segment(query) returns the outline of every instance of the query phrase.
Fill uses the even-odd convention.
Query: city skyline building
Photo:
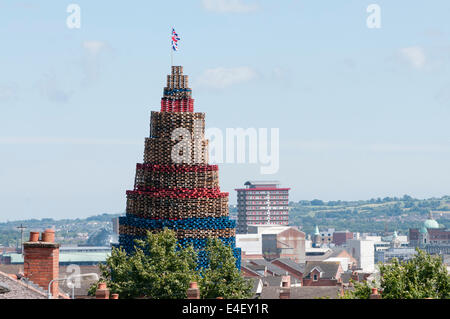
[[[290,188],[279,188],[280,181],[247,181],[244,188],[235,189],[237,192],[237,233],[245,235],[248,231],[248,226],[275,225],[281,225],[285,226],[289,224],[289,210],[288,206],[289,200],[289,192]]]

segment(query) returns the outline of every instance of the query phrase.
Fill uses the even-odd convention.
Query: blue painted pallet
[[[124,225],[150,229],[160,229],[164,228],[173,229],[218,229],[235,228],[237,223],[233,220],[230,220],[229,217],[217,217],[195,218],[189,218],[176,220],[162,219],[148,219],[135,217],[131,215],[128,215],[123,217],[119,217],[119,224]]]
[[[207,253],[203,250],[205,247],[208,239],[190,238],[182,239],[177,241],[182,247],[186,247],[192,245],[198,252],[197,269],[208,267],[209,263],[206,254]],[[119,244],[116,246],[123,248],[130,255],[134,250],[135,244],[134,239],[143,239],[146,237],[138,236],[120,234],[119,239]],[[236,259],[236,265],[237,269],[241,269],[241,249],[235,247],[235,237],[224,238],[219,238],[222,242],[233,249],[233,254]]]

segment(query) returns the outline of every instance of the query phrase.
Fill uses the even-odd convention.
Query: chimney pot
[[[29,241],[32,242],[38,242],[39,240],[40,233],[38,232],[30,232],[30,237]]]
[[[370,299],[380,299],[382,298],[380,294],[378,293],[378,289],[376,288],[372,288],[372,294],[370,295]]]
[[[190,282],[189,287],[187,291],[187,299],[200,299],[200,291],[198,287],[197,282]]]
[[[48,242],[53,243],[55,240],[55,231],[51,229],[46,229],[42,234],[42,241],[44,242]]]
[[[198,288],[197,282],[190,282],[189,287],[189,288],[193,289],[194,288]]]
[[[106,283],[102,282],[98,284],[98,289],[101,290],[108,288],[107,287]]]
[[[59,294],[58,281],[53,281],[59,277],[59,244],[52,242],[46,242],[45,233],[43,233],[43,237],[41,241],[39,241],[39,232],[30,232],[30,241],[23,243],[24,267],[24,277],[45,290],[49,289],[50,282],[53,282],[50,286],[50,294],[56,298]]]

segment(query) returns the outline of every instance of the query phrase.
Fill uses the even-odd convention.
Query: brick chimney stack
[[[187,291],[187,299],[200,299],[200,291],[198,287],[197,282],[191,282]]]
[[[290,280],[290,276],[282,276],[282,286],[280,292],[279,299],[290,299],[290,287],[291,285]]]
[[[106,283],[101,282],[100,284],[99,282],[96,292],[96,299],[110,299],[110,291],[107,287]],[[116,299],[115,297],[114,299]]]
[[[51,281],[58,278],[59,274],[59,244],[55,243],[55,233],[53,229],[48,229],[43,232],[40,241],[38,232],[30,232],[30,237],[29,241],[23,244],[24,262],[24,276],[34,283],[46,290],[48,290],[48,286]],[[58,287],[58,282],[54,281],[50,288],[52,296],[58,296],[59,292]]]

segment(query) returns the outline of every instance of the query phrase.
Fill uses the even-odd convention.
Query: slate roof
[[[303,287],[290,287],[290,299],[312,299],[323,298],[338,299],[340,295],[341,288],[336,286],[307,286]],[[280,287],[263,287],[261,295],[261,299],[279,299]]]
[[[281,287],[282,277],[280,276],[267,276],[262,278],[263,286],[268,285],[266,286],[275,287]]]
[[[348,271],[341,274],[341,278],[343,283],[349,283],[352,275],[352,271]],[[365,273],[359,273],[358,271],[358,281],[362,282],[363,281],[365,276],[369,274]]]
[[[0,271],[5,273],[8,274],[12,274],[17,275],[15,274],[23,273],[24,269],[23,264],[0,264]]]
[[[274,275],[278,276],[282,276],[287,274],[287,271],[263,259],[254,259],[250,262],[259,266],[266,266],[268,271],[272,272]]]
[[[4,272],[0,272],[0,299],[46,299],[47,297],[46,293],[35,288],[27,284],[21,280],[14,279]]]
[[[322,273],[321,278],[325,278],[330,279],[336,278],[339,268],[340,264],[341,263],[337,261],[335,262],[319,262],[316,261],[312,262],[307,262],[306,265],[304,275],[306,277],[308,277],[311,271],[316,267],[320,269]]]
[[[266,267],[265,265],[257,265],[249,263],[244,265],[243,266],[251,270],[256,272],[259,271],[265,271]]]
[[[303,274],[305,270],[305,264],[301,264],[296,262],[291,259],[287,258],[278,258],[271,262],[273,263],[274,261],[278,261],[293,269],[302,273]]]
[[[255,275],[260,277],[264,275],[260,273],[257,270],[252,267],[252,266],[256,266],[254,265],[241,265],[241,270],[244,269],[249,272],[253,273]],[[257,266],[255,267],[259,267],[261,266]],[[263,268],[262,270],[264,270]]]
[[[333,253],[333,251],[331,250],[329,250],[322,255],[307,255],[306,254],[305,259],[307,262],[316,261],[322,261],[330,257]]]
[[[74,292],[75,296],[86,296],[89,289],[93,282],[94,281],[90,280],[83,279],[79,281],[80,285],[79,287],[76,287]],[[16,275],[16,274],[23,273],[23,264],[6,265],[0,264],[0,272]],[[97,273],[100,277],[100,271],[98,266],[79,266],[80,274],[93,273]],[[62,281],[58,283],[60,292],[71,296],[72,292],[72,289],[68,287],[66,281]],[[59,278],[65,278],[72,274],[73,269],[68,269],[68,266],[60,266],[59,273]]]
[[[336,247],[335,249],[334,247],[331,253],[328,258],[333,257],[339,257],[339,254],[344,251],[349,255],[351,256],[351,255],[345,248],[341,247]]]

